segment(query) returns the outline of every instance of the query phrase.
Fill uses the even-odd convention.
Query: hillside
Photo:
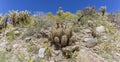
[[[31,16],[29,11],[12,11],[7,14],[3,16],[1,14],[0,18],[1,22],[0,29],[0,62],[120,62],[120,38],[119,21],[120,15],[119,13],[115,14],[110,14],[104,11],[107,10],[103,7],[101,8],[101,12],[96,11],[95,8],[91,7],[87,7],[82,10],[77,11],[75,15],[69,12],[64,12],[60,7],[56,15],[54,15],[50,12],[46,14],[36,13],[32,15]]]

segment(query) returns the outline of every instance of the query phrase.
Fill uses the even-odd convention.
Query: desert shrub
[[[76,13],[76,15],[80,17],[81,15],[82,17],[82,11],[78,10]]]
[[[105,5],[104,7],[103,5],[100,9],[102,13],[102,16],[104,16],[106,9]]]
[[[11,19],[13,25],[16,26],[18,24],[23,23],[21,24],[26,24],[30,23],[30,12],[28,11],[20,11],[20,12],[12,10],[13,11],[9,11],[9,13],[5,15],[10,19]]]
[[[116,30],[113,25],[109,25],[111,24],[107,21],[108,20],[104,18],[102,18],[106,20],[104,20],[100,19],[96,20],[96,25],[98,26],[102,25],[106,28],[109,33],[107,33],[113,35],[116,31]]]
[[[52,20],[53,15],[46,15],[42,17],[36,16],[34,17],[32,21],[34,21],[33,26],[36,27],[42,28],[43,26],[43,28],[46,27],[51,27],[53,24],[54,20]]]
[[[115,13],[111,14],[113,13],[109,14],[108,15],[108,21],[109,21],[116,24],[116,26],[120,26],[119,22],[120,24],[120,13],[118,12],[119,13]]]
[[[66,20],[68,20],[69,22],[69,20],[77,18],[77,15],[73,14],[69,12],[65,12],[62,17]]]
[[[85,15],[81,20],[81,22],[80,20],[81,25],[86,25],[88,20],[88,19]]]
[[[9,41],[13,41],[16,37],[16,36],[13,30],[12,30],[6,34],[7,38]]]
[[[28,53],[29,52],[36,53],[37,50],[38,52],[39,48],[35,45],[30,44],[30,45],[27,46]]]
[[[75,26],[71,29],[75,32],[80,32],[80,27],[76,26]]]
[[[22,38],[25,38],[26,37],[35,35],[40,36],[42,32],[41,33],[42,29],[47,29],[52,26],[53,26],[53,22],[55,21],[47,20],[50,18],[46,18],[46,15],[41,17],[36,15],[37,16],[32,16],[32,21],[31,19],[32,23],[27,26],[27,31],[24,33]]]
[[[78,16],[74,14],[73,14],[70,12],[64,12],[64,14],[63,12],[61,16],[56,15],[55,18],[55,20],[59,20],[63,22],[69,21],[67,22],[72,21],[77,18],[78,18]]]
[[[57,14],[58,16],[62,16],[63,12],[62,7],[59,7]]]
[[[0,52],[0,61],[2,62],[6,62],[7,58],[5,54],[5,52],[1,51]]]
[[[1,13],[0,15],[0,24],[2,24],[2,17],[3,17]]]
[[[49,20],[54,20],[54,15],[50,12],[49,12],[45,15],[47,16]]]
[[[45,54],[48,58],[52,56],[52,48],[48,46],[47,45],[45,52]]]
[[[87,16],[94,16],[96,13],[96,9],[93,7],[87,7],[85,8],[81,11],[82,15]]]

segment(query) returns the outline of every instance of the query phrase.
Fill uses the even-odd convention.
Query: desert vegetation
[[[100,8],[101,12],[99,12],[94,8],[96,7],[87,7],[81,10],[78,10],[75,14],[67,11],[65,13],[61,6],[56,12],[58,13],[54,15],[50,12],[40,15],[42,14],[38,12],[34,14],[30,14],[30,12],[26,10],[27,11],[15,11],[13,10],[8,13],[4,15],[0,15],[0,41],[0,61],[3,62],[115,62],[113,61],[118,62],[120,61],[120,42],[119,21],[120,15],[119,13],[115,13],[111,14],[106,12],[107,8],[103,6],[103,7]]]

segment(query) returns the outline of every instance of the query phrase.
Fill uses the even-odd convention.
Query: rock
[[[7,46],[6,49],[7,52],[10,52],[12,50],[12,46]]]
[[[92,20],[88,20],[88,25],[89,27],[93,27],[94,26],[94,22]]]
[[[63,52],[71,52],[78,51],[80,47],[78,46],[80,45],[75,45],[73,46],[69,46],[62,48]]]
[[[89,29],[83,29],[82,31],[84,35],[82,36],[87,37],[92,37],[92,31]]]
[[[105,41],[109,41],[110,39],[111,38],[105,35],[103,37],[102,35],[102,40]]]
[[[63,52],[69,52],[74,51],[70,48],[72,48],[72,46],[69,46],[62,48]]]
[[[31,39],[31,37],[26,37],[25,40],[25,42],[29,42]]]
[[[74,44],[76,45],[80,45],[80,42],[75,42]]]
[[[38,55],[40,58],[44,58],[45,48],[40,48],[39,51]]]
[[[54,58],[51,58],[49,62],[55,62]]]
[[[14,44],[13,47],[13,49],[16,49],[22,47],[20,44]]]
[[[99,26],[97,27],[96,28],[96,32],[101,33],[105,32],[105,27],[103,26]]]
[[[20,31],[17,30],[15,31],[14,32],[15,35],[20,35]]]
[[[8,42],[1,42],[0,45],[0,49],[1,51],[5,51],[6,45],[7,47]]]
[[[85,46],[90,48],[95,46],[95,44],[96,46],[98,42],[96,38],[84,38],[84,40],[83,41]]]
[[[62,52],[59,50],[54,50],[53,53],[54,51],[55,55],[58,55]]]
[[[84,32],[89,33],[93,32],[89,29],[85,29]]]
[[[37,34],[32,35],[37,38],[41,38],[42,36],[42,35],[37,33]]]
[[[113,61],[114,60],[114,62],[120,62],[120,59],[119,59],[120,58],[120,53],[117,52],[113,52],[111,54],[112,57],[114,57],[114,58],[110,58],[110,61]],[[114,60],[115,59],[115,60]]]
[[[80,50],[80,46],[79,45],[75,45],[73,46],[72,47],[73,51],[79,51]]]
[[[91,51],[87,49],[81,49],[77,54],[77,55],[76,59],[77,57],[76,62],[106,62],[104,59]]]
[[[9,43],[7,42],[2,42],[1,44],[0,42],[0,47],[4,47]]]
[[[3,34],[0,34],[0,40],[3,36]]]

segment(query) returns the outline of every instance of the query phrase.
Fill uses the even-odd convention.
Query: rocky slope
[[[20,25],[20,22],[18,25],[14,23],[13,25],[8,23],[8,25],[6,28],[2,29],[1,28],[0,39],[0,62],[120,62],[120,33],[115,26],[114,23],[109,21],[109,17],[106,16],[109,14],[107,14],[103,16],[99,13],[96,14],[95,10],[91,9],[88,9],[92,11],[93,11],[94,15],[91,14],[89,15],[84,16],[81,20],[77,21],[79,17],[75,15],[68,12],[61,14],[64,16],[54,16],[50,14],[46,15],[42,17],[38,17],[34,16],[29,17],[30,23],[26,24],[26,23]],[[29,22],[27,21],[27,16],[25,19],[25,23],[26,22]],[[55,21],[59,19],[59,21]],[[18,18],[20,21],[19,17]]]
[[[78,32],[74,32],[73,30],[73,34],[77,37],[74,37],[78,40],[76,40],[71,44],[64,47],[56,46],[55,46],[54,42],[53,45],[50,44],[52,44],[51,40],[48,39],[48,37],[42,35],[47,35],[50,31],[51,29],[51,27],[49,27],[50,29],[42,29],[41,28],[40,33],[35,33],[34,30],[30,32],[28,28],[18,27],[6,28],[0,35],[0,61],[5,62],[120,62],[120,44],[118,35],[119,36],[120,34],[116,32],[112,33],[115,35],[111,35],[105,26],[101,25],[99,26],[94,27],[94,31],[93,32],[93,28],[82,26],[84,27],[75,26],[80,28],[79,29]],[[72,22],[67,25],[73,26]],[[59,45],[64,45],[65,43],[61,44]],[[30,36],[25,36],[25,35],[29,35]],[[54,32],[55,30],[54,28],[54,30],[52,29]],[[72,39],[70,40],[75,40],[73,39]]]

